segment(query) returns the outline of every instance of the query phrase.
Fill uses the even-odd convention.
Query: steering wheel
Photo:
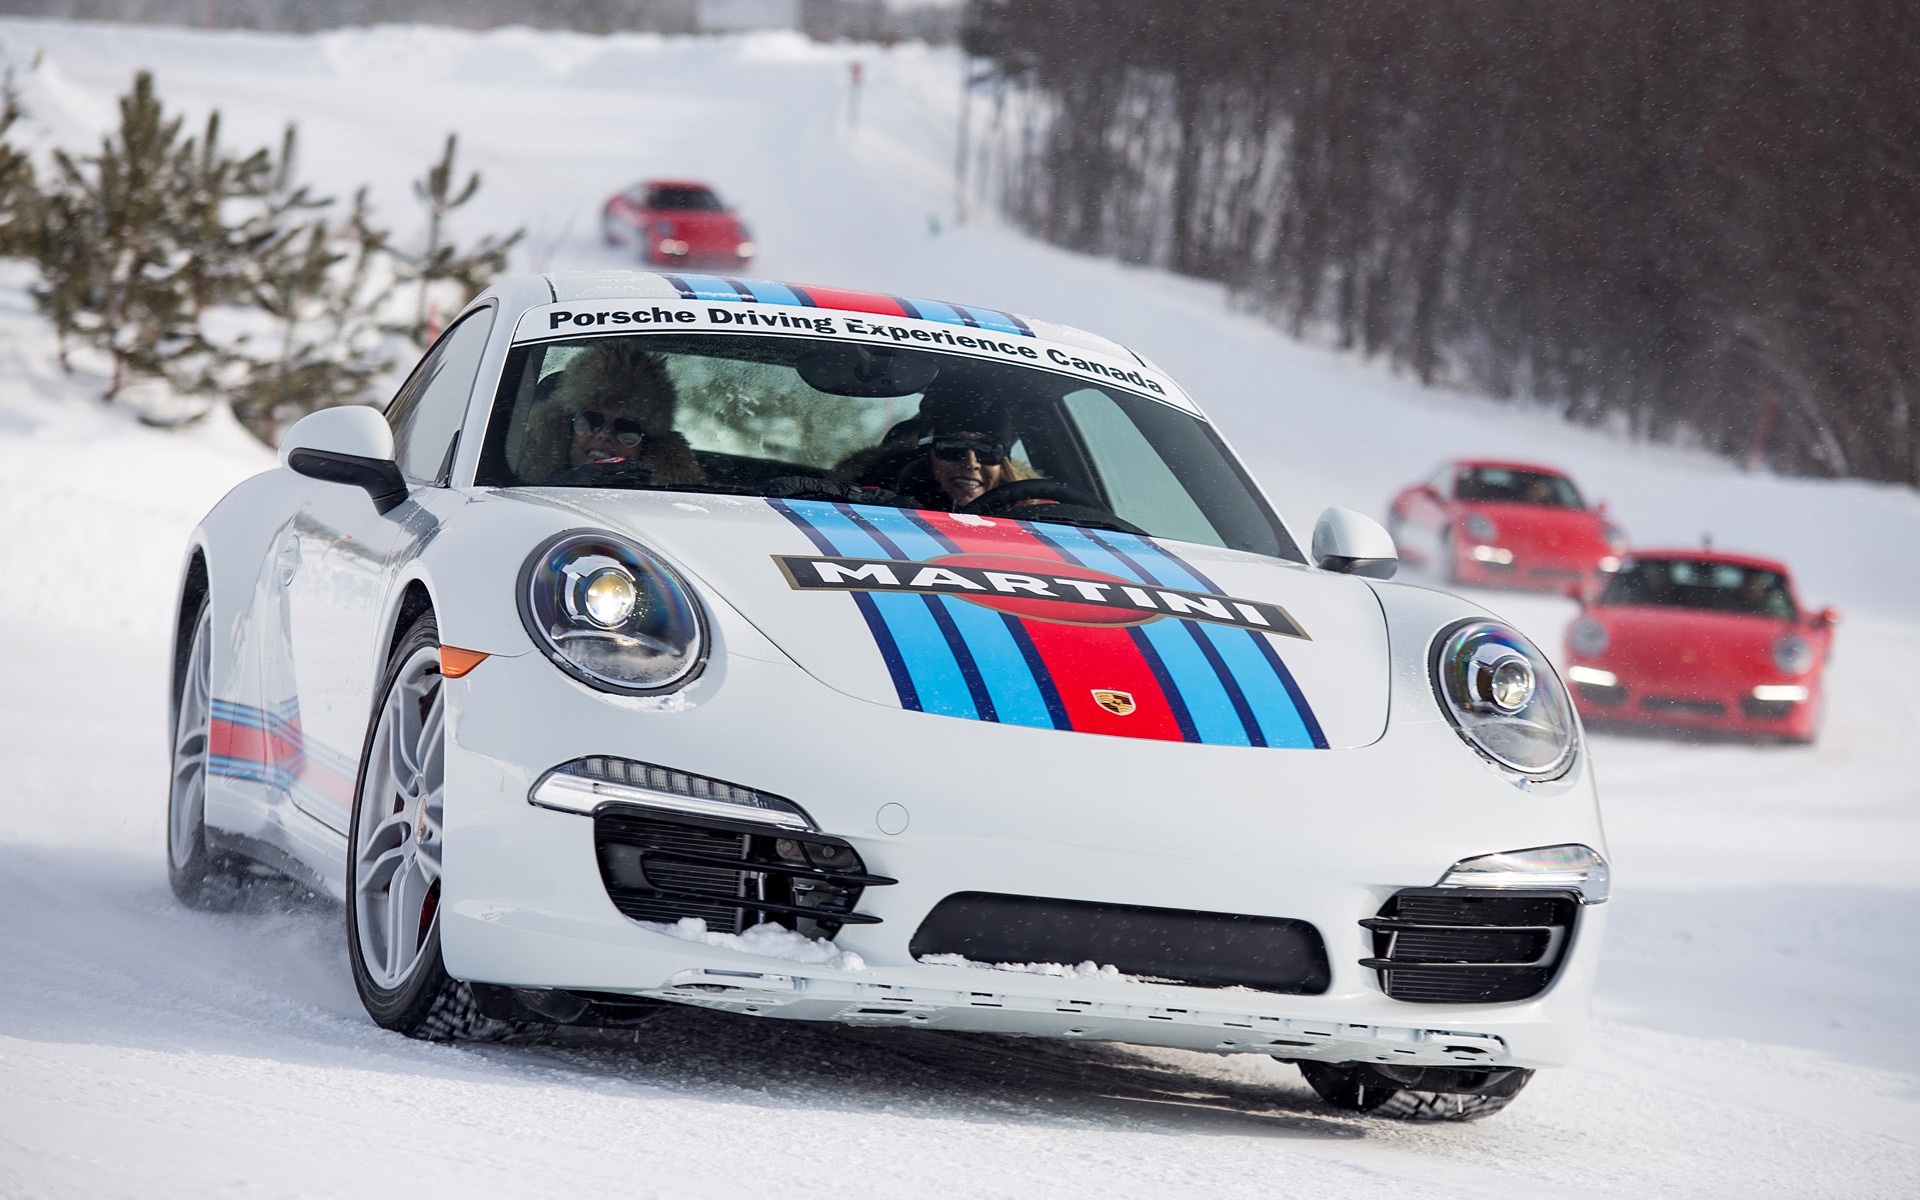
[[[1088,492],[1057,480],[1045,479],[1029,479],[1010,482],[989,490],[956,511],[974,515],[997,515],[1017,506],[1044,501],[1108,514],[1108,510],[1098,499]]]

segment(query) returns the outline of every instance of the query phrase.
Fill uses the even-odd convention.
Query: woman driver
[[[661,357],[644,352],[628,341],[608,339],[590,346],[551,379],[557,379],[550,393],[537,401],[530,418],[524,455],[528,468],[521,474],[535,483],[561,478],[574,483],[591,481],[582,468],[616,467],[630,462],[651,469],[650,483],[659,486],[705,482],[705,475],[684,436],[673,429],[678,395]]]
[[[941,500],[952,510],[961,510],[995,488],[1014,481],[1037,478],[1037,474],[1010,456],[1009,448],[1014,440],[1011,418],[1003,405],[982,397],[965,395],[950,397],[929,397],[919,414],[926,422],[919,444],[927,449],[925,464]]]

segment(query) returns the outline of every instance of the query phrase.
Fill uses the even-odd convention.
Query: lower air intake
[[[1543,992],[1554,979],[1565,954],[1579,905],[1570,893],[1456,888],[1405,889],[1388,900],[1378,916],[1360,923],[1373,934],[1375,955],[1360,964],[1378,971],[1382,988],[1393,999],[1420,1003],[1497,1003],[1529,999]]]
[[[633,920],[664,924],[697,917],[712,932],[739,933],[759,923],[778,923],[808,936],[833,937],[843,925],[879,923],[879,918],[853,910],[866,887],[892,885],[893,879],[868,873],[856,851],[845,840],[820,833],[796,833],[755,824],[617,804],[603,806],[594,814],[594,839],[603,883],[615,908]]]
[[[1325,993],[1331,980],[1323,939],[1311,924],[1302,920],[1187,911],[972,892],[952,894],[935,907],[913,936],[909,951],[917,958],[953,954],[983,964],[1050,964],[1111,966],[1128,975],[1203,987],[1246,987],[1272,992],[1307,995]]]

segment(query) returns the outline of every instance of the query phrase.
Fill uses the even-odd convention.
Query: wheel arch
[[[178,719],[179,698],[189,655],[194,622],[203,603],[211,603],[211,588],[205,548],[197,539],[190,547],[186,565],[183,571],[174,620],[173,643],[170,666],[169,707],[169,730]]]
[[[400,592],[388,633],[382,664],[390,662],[407,632],[422,615],[438,612],[432,593],[424,579],[416,576],[405,581]]]

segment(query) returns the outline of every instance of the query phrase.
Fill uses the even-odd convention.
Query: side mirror
[[[382,413],[363,405],[348,405],[315,411],[297,422],[283,438],[278,452],[281,464],[305,477],[360,487],[367,492],[378,512],[386,514],[406,499],[409,490],[394,460],[392,433]]]
[[[1394,575],[1398,562],[1397,549],[1391,535],[1371,518],[1353,510],[1331,506],[1321,514],[1312,535],[1311,554],[1316,565],[1325,570],[1387,580]]]
[[[1823,609],[1814,616],[1812,623],[1814,628],[1819,629],[1831,628],[1840,622],[1840,613],[1832,607]]]
[[[1608,514],[1608,502],[1603,499],[1596,501],[1594,508],[1594,512],[1599,515],[1604,516]]]

